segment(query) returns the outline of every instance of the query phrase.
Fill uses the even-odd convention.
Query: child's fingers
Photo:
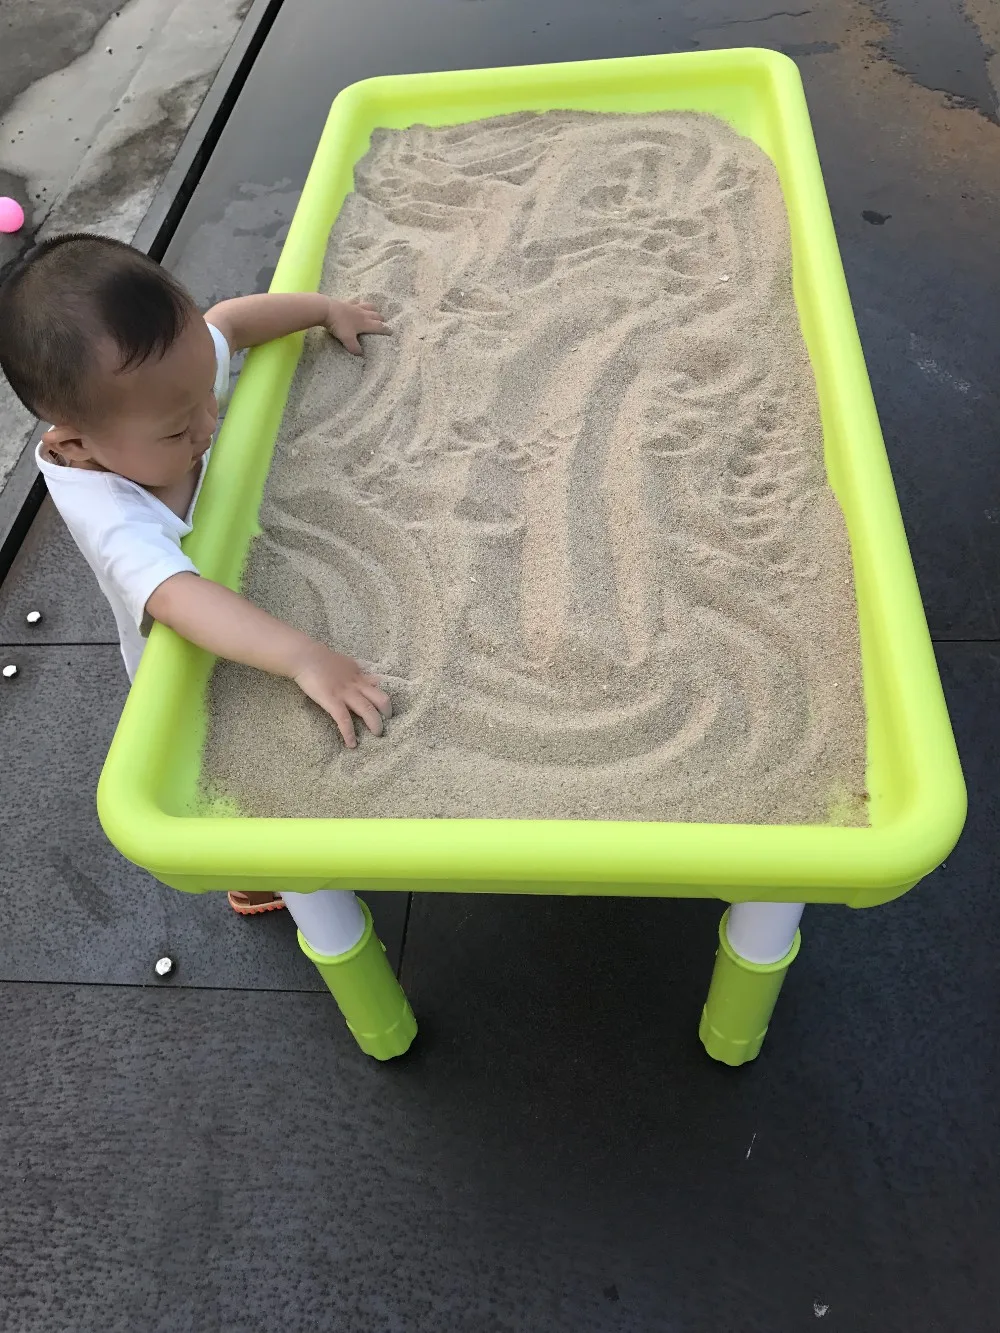
[[[324,704],[325,709],[335,722],[347,748],[357,748],[357,739],[354,727],[354,721],[350,709],[345,701],[338,697],[334,697],[328,703]]]
[[[362,681],[359,688],[369,701],[374,704],[384,718],[388,720],[392,715],[392,702],[390,696],[383,691],[378,682],[377,678],[367,675],[362,677]]]
[[[371,733],[380,736],[383,732],[383,716],[376,706],[368,700],[359,687],[348,695],[347,700],[350,709],[361,718]]]

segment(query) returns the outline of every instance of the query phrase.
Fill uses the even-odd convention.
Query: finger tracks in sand
[[[826,481],[815,389],[794,306],[787,225],[776,172],[759,149],[713,118],[682,113],[614,117],[556,112],[506,117],[474,125],[377,133],[332,235],[322,289],[378,302],[396,329],[392,340],[369,340],[363,364],[310,334],[286,414],[248,572],[248,592],[268,609],[370,663],[393,684],[397,713],[386,738],[344,753],[322,716],[287,683],[223,665],[214,677],[207,773],[253,813],[534,816],[772,822],[864,821],[864,715],[850,559],[842,517]]]

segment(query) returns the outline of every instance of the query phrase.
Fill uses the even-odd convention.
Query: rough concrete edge
[[[261,48],[284,0],[254,0],[184,137],[176,157],[164,177],[131,243],[161,261],[171,238],[225,126]],[[4,579],[45,495],[44,481],[34,465],[33,448],[41,422],[34,421],[21,452],[0,491],[0,582]]]
[[[997,99],[998,112],[1000,112],[1000,14],[994,0],[960,0],[960,8],[978,31],[981,39],[987,50],[987,72]]]

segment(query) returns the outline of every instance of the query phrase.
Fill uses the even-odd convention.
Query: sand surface
[[[713,118],[680,112],[618,117],[559,112],[377,134],[332,234],[321,289],[375,301],[396,329],[393,339],[368,339],[366,361],[351,358],[322,332],[310,332],[282,428],[243,588],[260,605],[376,668],[392,693],[397,713],[382,740],[362,732],[358,751],[346,752],[332,723],[290,683],[226,663],[213,676],[207,781],[253,814],[561,817],[756,822],[865,822],[865,726],[852,573],[843,518],[825,478],[815,386],[794,308],[786,215],[774,167],[756,146]]]

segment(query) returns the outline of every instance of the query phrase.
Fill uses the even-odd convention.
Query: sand
[[[205,771],[209,786],[253,815],[558,817],[745,822],[866,822],[865,729],[856,610],[845,523],[825,476],[816,389],[793,303],[787,220],[775,170],[761,150],[714,118],[684,112],[614,117],[559,112],[505,117],[453,128],[377,132],[332,234],[321,290],[375,301],[396,329],[393,339],[368,339],[363,363],[317,332],[309,334],[280,435],[243,588],[261,606],[372,666],[389,687],[397,712],[381,740],[363,731],[357,751],[346,752],[331,722],[290,683],[225,663],[213,675]]]

